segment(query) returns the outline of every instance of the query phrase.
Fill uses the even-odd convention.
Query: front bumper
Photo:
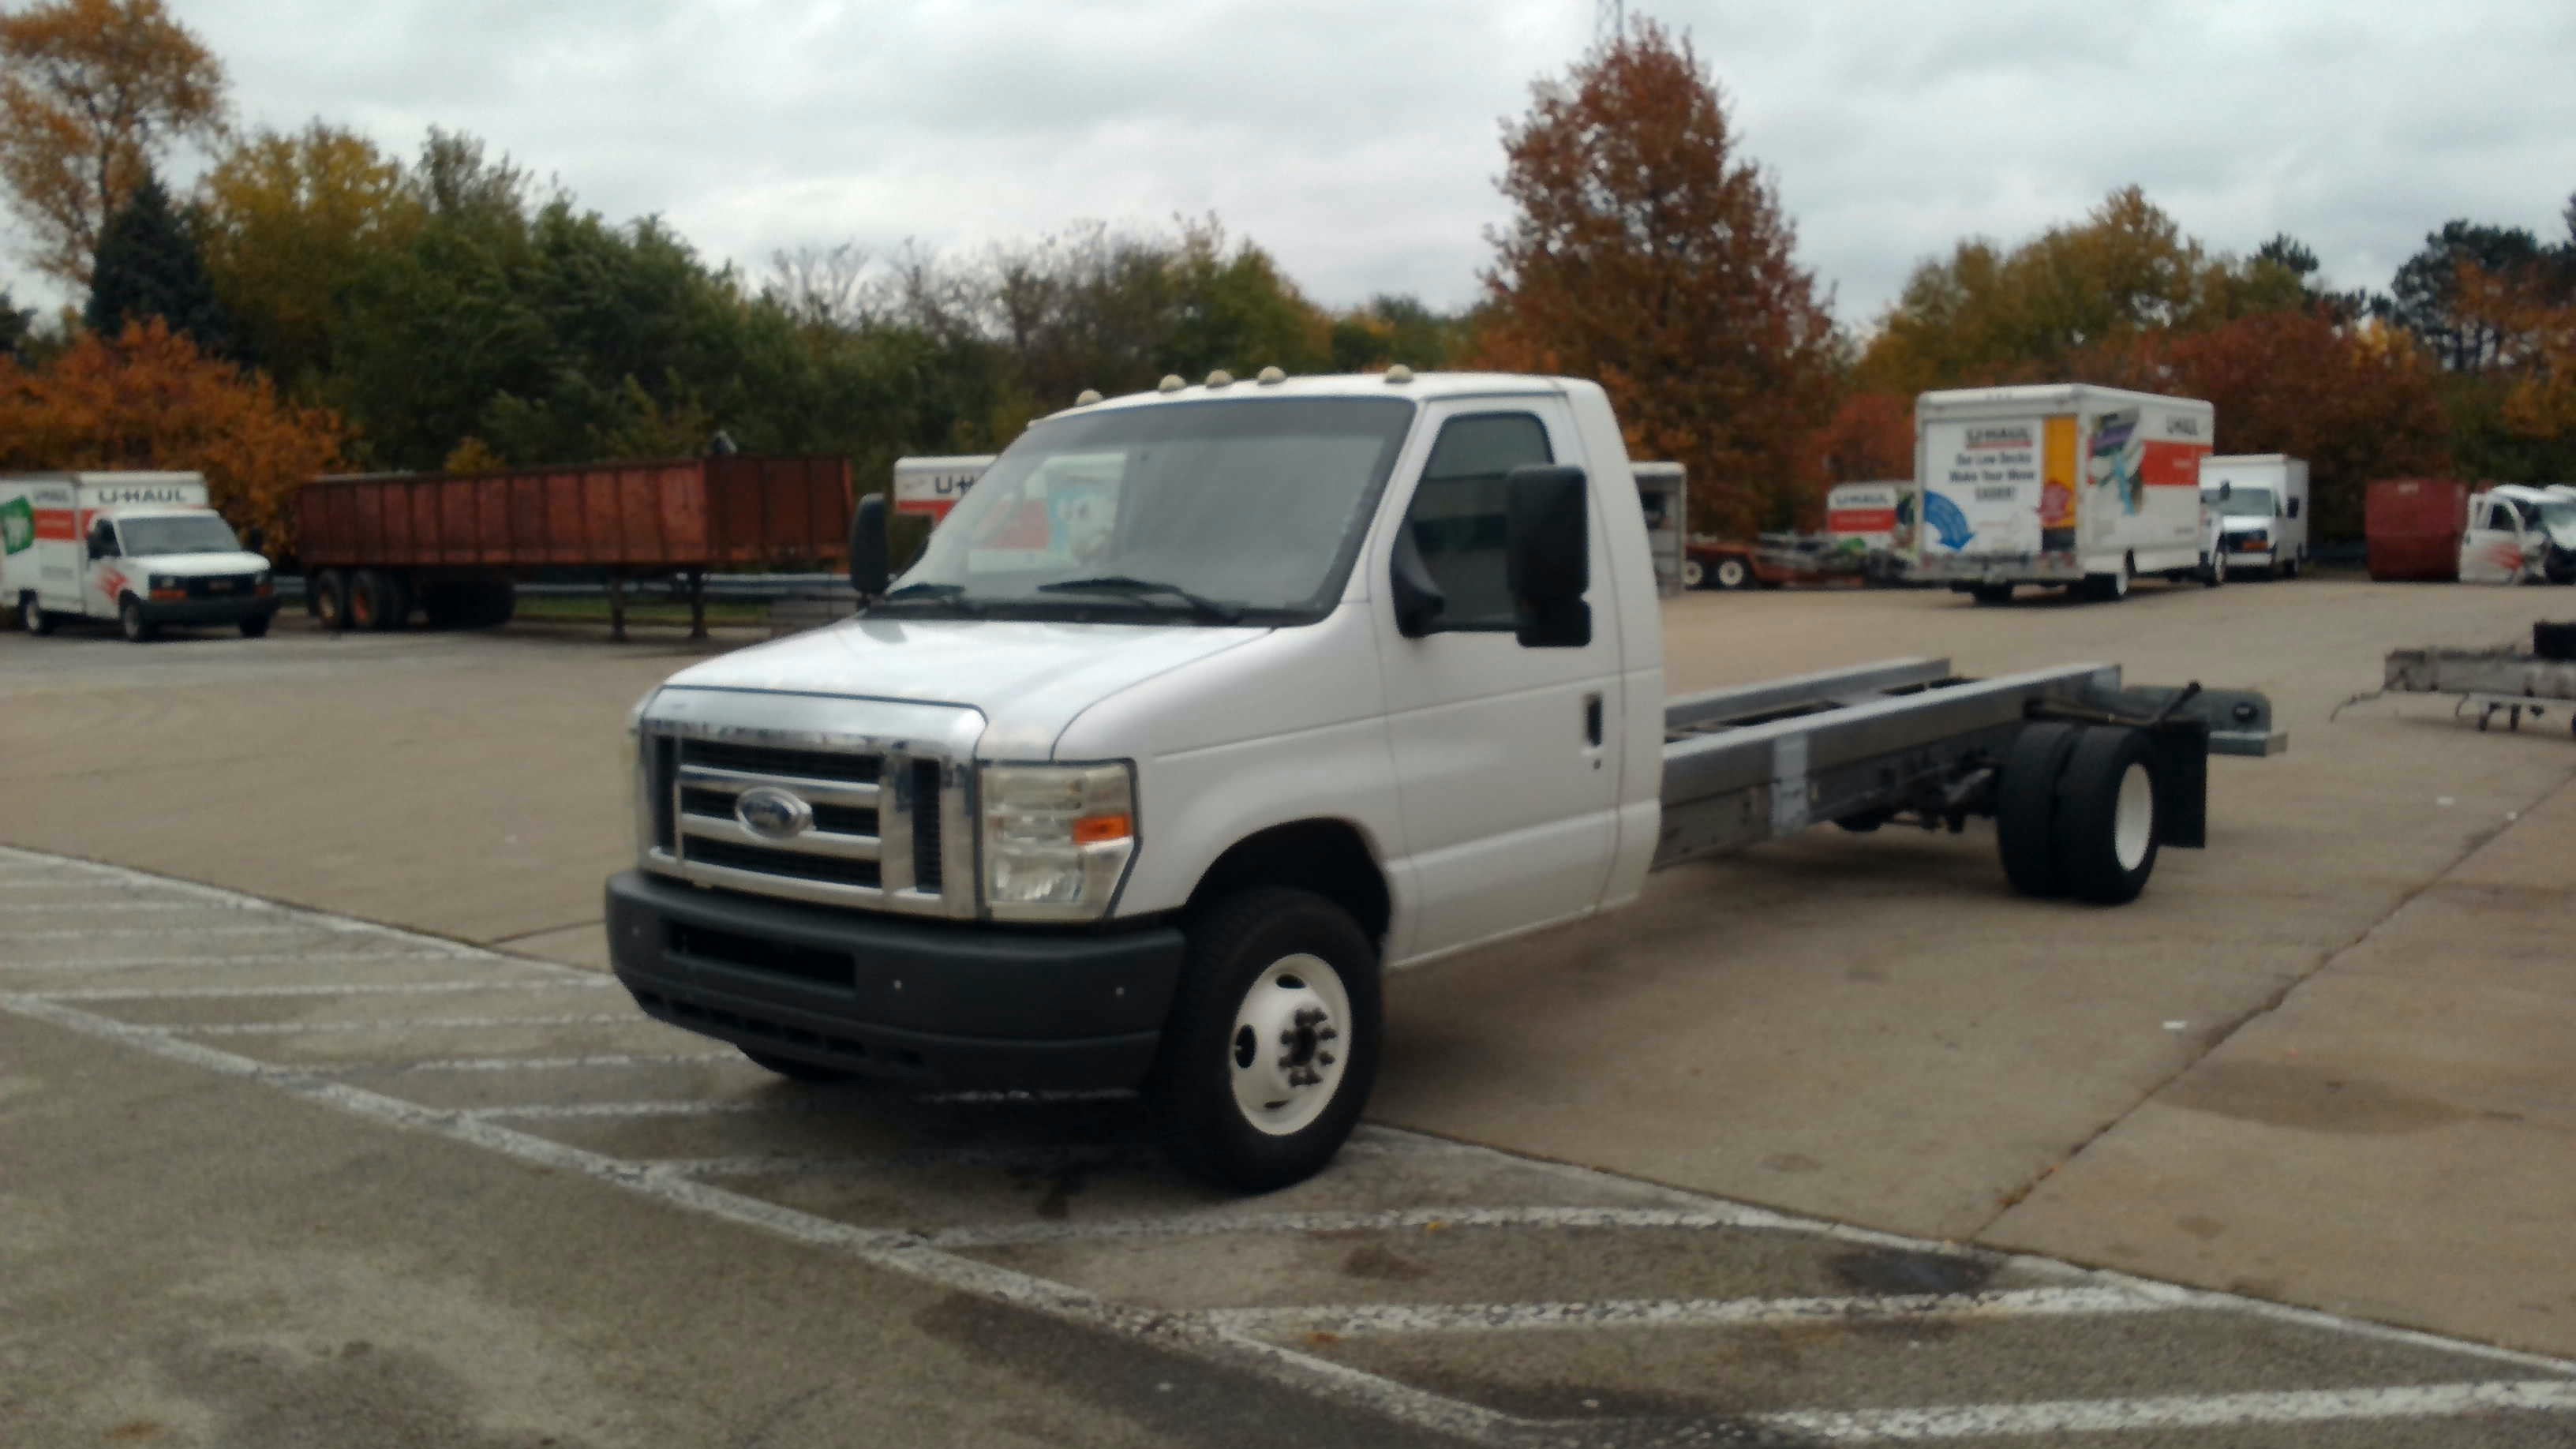
[[[278,608],[278,600],[272,595],[246,595],[200,598],[159,602],[137,599],[144,621],[154,625],[231,625],[250,617],[274,615]]]
[[[647,1016],[743,1047],[872,1077],[944,1089],[1077,1090],[1135,1086],[1150,1069],[1185,953],[1181,932],[1169,926],[1110,932],[954,924],[872,915],[710,891],[629,870],[606,883],[606,913],[613,968]]]

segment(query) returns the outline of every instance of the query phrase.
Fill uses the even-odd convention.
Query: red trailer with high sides
[[[328,628],[380,630],[402,629],[417,610],[432,628],[491,627],[508,622],[515,609],[514,582],[544,569],[598,570],[607,575],[614,637],[625,637],[625,583],[640,578],[677,577],[688,586],[692,638],[704,638],[704,578],[712,568],[837,568],[846,563],[852,502],[847,457],[735,455],[461,474],[384,474],[319,479],[294,493],[295,551],[306,573],[308,610]]]

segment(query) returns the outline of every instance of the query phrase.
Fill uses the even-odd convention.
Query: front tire
[[[271,622],[271,616],[263,613],[246,616],[241,619],[238,626],[242,637],[249,639],[257,639],[263,637],[268,633]]]
[[[2212,554],[2210,564],[2205,572],[2204,583],[2209,587],[2217,587],[2225,585],[2228,581],[2228,568],[2226,554],[2223,549]]]
[[[118,615],[121,632],[127,641],[135,643],[148,643],[158,635],[158,628],[146,619],[138,601],[129,595],[121,602]]]
[[[1372,1088],[1382,1047],[1382,1008],[1376,951],[1350,915],[1328,900],[1305,891],[1265,887],[1227,896],[1196,915],[1187,927],[1187,969],[1169,1017],[1148,1094],[1181,1166],[1220,1185],[1245,1192],[1268,1192],[1306,1179],[1329,1163],[1356,1124]]]

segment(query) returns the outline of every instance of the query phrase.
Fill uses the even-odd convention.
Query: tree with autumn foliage
[[[341,465],[344,429],[336,414],[283,402],[268,379],[208,356],[156,318],[127,326],[113,342],[85,333],[48,366],[32,372],[0,359],[0,470],[66,469],[195,471],[205,475],[212,500],[237,529],[257,526],[268,530],[272,551],[291,551],[286,500],[294,488]]]
[[[1482,367],[1596,378],[1612,394],[1634,455],[1683,462],[1691,479],[1694,529],[1741,534],[1792,521],[1813,492],[1817,469],[1806,444],[1834,403],[1834,327],[1812,274],[1794,260],[1795,234],[1764,171],[1739,153],[1725,98],[1690,43],[1643,19],[1576,65],[1563,83],[1536,86],[1532,111],[1505,129],[1506,170],[1500,185],[1515,215],[1491,237],[1497,258],[1484,277],[1488,302],[1469,356]]]
[[[2362,533],[2364,489],[2371,478],[2442,475],[2452,463],[2438,368],[2407,332],[2378,322],[2340,323],[2331,306],[2253,315],[2195,333],[2167,330],[2127,337],[2081,357],[2069,369],[2076,380],[2208,400],[2214,408],[2218,454],[2282,453],[2309,461],[2315,528],[2323,539],[2355,539]]]
[[[38,239],[30,258],[40,270],[76,288],[87,288],[102,231],[170,145],[181,140],[210,140],[222,134],[226,109],[224,68],[213,54],[157,0],[55,0],[0,14],[0,184]]]

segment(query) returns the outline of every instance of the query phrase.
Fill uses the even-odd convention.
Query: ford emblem
[[[787,840],[812,828],[814,821],[812,807],[800,797],[776,787],[762,786],[743,791],[737,798],[734,811],[737,820],[753,834],[772,840]]]

